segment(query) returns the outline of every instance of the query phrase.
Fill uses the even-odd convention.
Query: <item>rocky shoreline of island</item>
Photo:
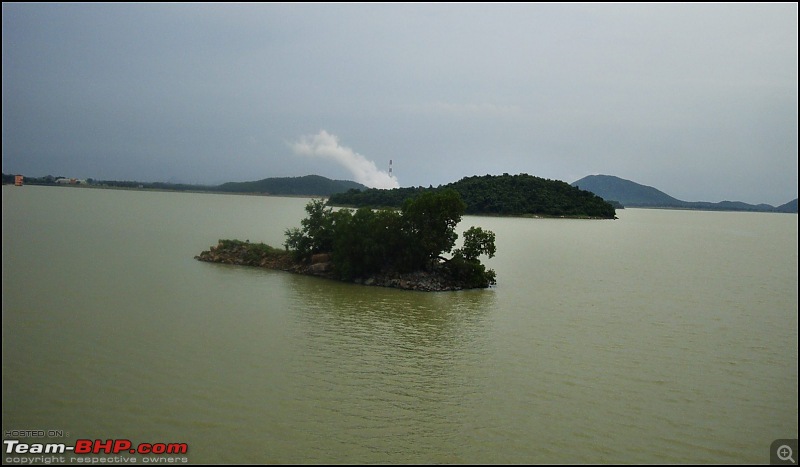
[[[333,280],[340,280],[335,273],[331,254],[323,253],[312,255],[309,261],[296,261],[290,251],[274,248],[262,243],[252,243],[248,241],[230,240],[220,240],[218,244],[200,253],[195,259],[206,262],[262,268],[318,277]],[[435,267],[428,271],[418,271],[407,273],[401,273],[394,271],[384,271],[365,277],[359,277],[347,282],[370,286],[376,286],[428,292],[454,291],[472,288],[452,278],[444,267]]]

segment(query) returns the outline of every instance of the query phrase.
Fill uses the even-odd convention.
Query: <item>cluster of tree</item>
[[[105,187],[128,188],[140,188],[158,190],[181,191],[213,191],[213,187],[201,185],[181,184],[162,182],[146,182],[130,181],[108,180],[102,180],[94,182],[97,184]]]
[[[524,174],[512,175],[504,174],[500,176],[491,175],[466,177],[456,182],[434,188],[415,187],[386,190],[382,189],[354,190],[332,195],[328,202],[332,205],[363,207],[400,207],[407,200],[418,196],[422,193],[432,192],[450,189],[458,192],[466,205],[465,214],[518,215],[535,215],[561,217],[615,218],[616,212],[614,206],[592,193],[572,186],[563,181],[551,180]]]
[[[383,208],[400,208],[407,199],[415,198],[426,192],[435,190],[437,189],[431,186],[427,188],[421,186],[417,187],[410,187],[387,189],[370,188],[365,190],[358,190],[350,189],[343,193],[333,194],[329,197],[328,204],[335,206],[360,207]]]
[[[41,177],[34,177],[24,176],[24,184],[41,185],[55,185],[57,180],[67,178],[69,177],[48,175]],[[2,184],[13,184],[15,176],[14,174],[8,174],[2,173]],[[92,179],[87,179],[86,182],[91,184],[95,181]]]
[[[181,191],[188,190],[195,190],[195,191],[212,188],[197,185],[177,184],[158,182],[121,181],[113,180],[98,180],[91,178],[86,178],[85,183],[91,185],[99,185],[109,187],[132,188],[140,188],[161,189]],[[56,185],[59,179],[64,179],[70,177],[48,175],[41,177],[36,177],[24,176],[24,183],[30,185]],[[3,182],[5,184],[14,182],[14,175],[9,175],[4,173],[2,176]]]
[[[113,181],[106,180],[98,182],[106,186],[181,191],[200,191],[234,193],[256,193],[261,194],[284,195],[327,196],[333,193],[343,192],[349,189],[365,189],[365,186],[352,181],[334,180],[316,175],[310,175],[299,177],[277,177],[247,182],[229,182],[218,185],[200,185],[157,182]]]
[[[495,273],[480,263],[479,256],[486,255],[490,258],[495,255],[494,233],[473,226],[465,232],[463,248],[453,250],[458,236],[455,229],[465,211],[465,204],[455,190],[426,191],[414,199],[407,199],[399,210],[387,209],[373,210],[365,207],[357,210],[342,209],[335,212],[321,200],[314,200],[305,207],[309,216],[301,221],[302,228],[293,228],[286,231],[285,247],[293,253],[298,261],[319,253],[331,253],[335,274],[342,279],[349,280],[389,271],[404,273],[437,270],[462,283],[465,288],[487,287],[495,282]],[[443,258],[443,254],[452,252],[452,258]]]

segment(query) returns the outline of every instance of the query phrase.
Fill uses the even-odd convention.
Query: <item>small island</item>
[[[287,229],[284,250],[263,244],[236,240],[223,240],[194,258],[203,261],[261,267],[370,285],[424,291],[441,291],[483,288],[496,284],[495,272],[485,267],[478,258],[482,255],[493,257],[496,251],[494,232],[472,226],[464,233],[463,247],[454,249],[458,235],[454,230],[467,207],[456,190],[439,190],[424,193],[405,201],[400,210],[360,208],[356,211],[345,209],[334,211],[321,200],[312,200],[305,208],[309,216],[301,221],[302,228]]]

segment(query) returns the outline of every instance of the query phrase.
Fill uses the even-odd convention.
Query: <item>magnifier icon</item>
[[[787,445],[783,445],[778,447],[776,452],[778,458],[782,461],[790,461],[793,463],[798,463],[793,458],[793,452],[791,448]]]

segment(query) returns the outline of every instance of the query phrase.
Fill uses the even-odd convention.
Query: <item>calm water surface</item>
[[[70,438],[125,438],[138,442],[186,442],[191,462],[228,463],[768,463],[771,440],[798,437],[798,219],[796,215],[627,209],[614,221],[520,219],[465,217],[459,228],[478,225],[496,232],[498,256],[485,262],[497,272],[498,285],[489,290],[429,293],[359,286],[274,271],[201,263],[192,257],[224,237],[282,245],[284,229],[300,225],[308,199],[24,186],[2,188],[2,251],[3,429],[63,429]]]

